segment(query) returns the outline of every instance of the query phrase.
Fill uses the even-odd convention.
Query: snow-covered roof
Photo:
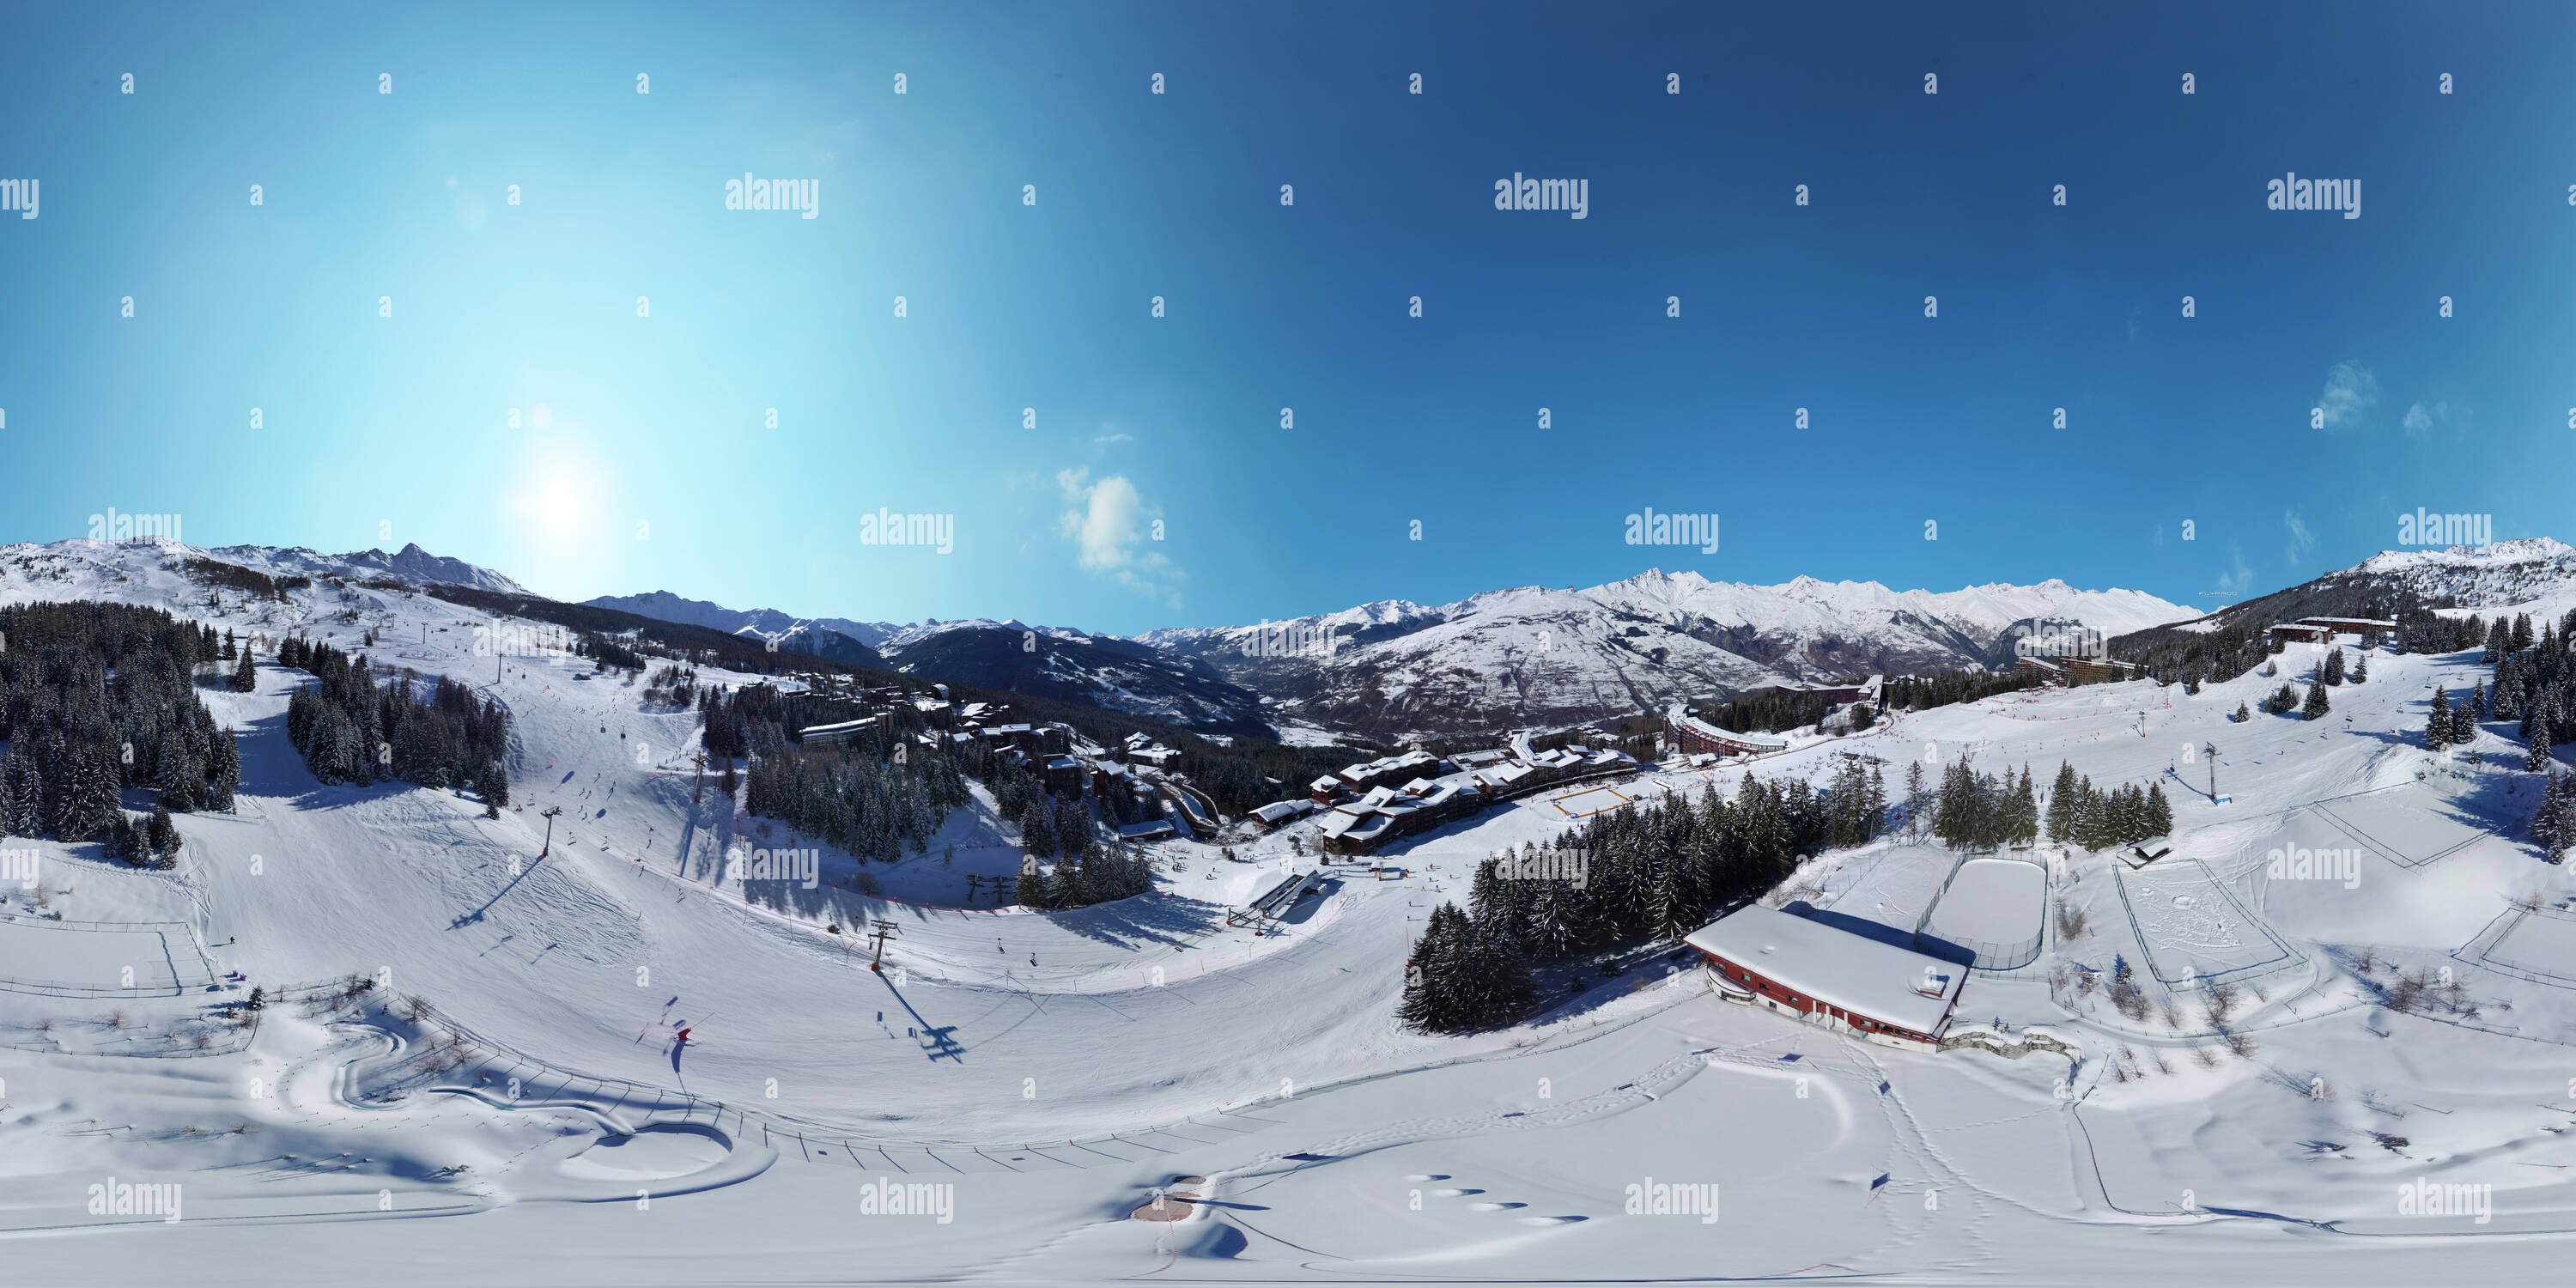
[[[1808,997],[1912,1032],[1933,1035],[1956,1002],[1967,967],[1866,938],[1818,921],[1757,905],[1748,906],[1685,937],[1688,945],[1743,966]],[[1938,980],[1937,995],[1918,990],[1927,979]]]

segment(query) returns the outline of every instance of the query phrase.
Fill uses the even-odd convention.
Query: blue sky
[[[1275,619],[1390,597],[1437,603],[1498,586],[1597,584],[1654,566],[1755,583],[1806,575],[1945,589],[1997,580],[2135,586],[2196,607],[2298,581],[2396,544],[2399,510],[2493,513],[2496,536],[2574,536],[2576,163],[2564,90],[2576,15],[2551,6],[2142,6],[2129,17],[2032,6],[1843,6],[1782,15],[1707,6],[961,5],[313,10],[275,6],[12,12],[0,48],[0,177],[40,180],[39,217],[0,214],[0,541],[82,536],[93,512],[180,513],[192,545],[422,546],[494,567],[559,598],[665,589],[738,606],[887,620],[988,615],[1114,631]],[[1642,509],[1722,514],[1720,550],[1626,545],[1625,517]],[[2265,182],[2286,173],[2360,181],[2362,216],[2265,209]],[[953,513],[952,553],[860,544],[857,513]],[[1515,173],[1586,180],[1588,215],[1493,209],[1494,182]],[[724,181],[744,174],[815,181],[818,215],[724,209]]]

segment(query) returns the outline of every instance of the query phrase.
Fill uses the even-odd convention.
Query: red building
[[[1728,1000],[1768,1008],[1791,1017],[1900,1049],[1937,1050],[1969,967],[1864,937],[1807,917],[1752,904],[1686,937],[1685,942],[1704,955],[1713,990]]]

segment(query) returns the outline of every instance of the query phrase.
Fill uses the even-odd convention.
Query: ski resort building
[[[2144,665],[2103,657],[2085,657],[2066,655],[2051,657],[2023,656],[2017,659],[2017,669],[2037,672],[2055,681],[2068,684],[2103,683],[2139,678],[2145,674]]]
[[[846,740],[880,723],[883,717],[870,716],[850,721],[802,728],[799,732],[799,742],[805,744],[822,744]]]
[[[1873,675],[1865,681],[1854,683],[1840,683],[1796,682],[1772,686],[1754,692],[1809,696],[1819,696],[1836,704],[1860,701],[1876,702],[1884,684],[1884,675]]]
[[[1675,748],[1686,753],[1709,753],[1725,757],[1765,754],[1787,749],[1786,741],[1763,736],[1724,730],[1688,714],[1685,707],[1677,703],[1668,708],[1666,719],[1668,733]]]
[[[2307,617],[2291,623],[2277,624],[2266,629],[2267,638],[2274,641],[2331,644],[2337,635],[2360,635],[2373,630],[2392,635],[2397,627],[2393,620],[2326,617]]]
[[[1438,774],[1443,768],[1440,761],[1427,753],[1415,750],[1351,766],[1339,771],[1336,776],[1352,791],[1365,792],[1377,786],[1400,784],[1413,779]]]
[[[1824,922],[1753,904],[1688,935],[1684,942],[1704,955],[1714,991],[1731,1002],[1762,1005],[1789,1016],[1899,1049],[1935,1051],[1947,1028],[1969,968],[1837,928]]]

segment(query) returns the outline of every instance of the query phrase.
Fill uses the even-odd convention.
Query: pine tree
[[[1406,981],[1398,1010],[1399,1018],[1417,1031],[1434,1032],[1450,1031],[1470,1025],[1474,1018],[1464,1013],[1460,1004],[1466,988],[1468,936],[1473,931],[1454,903],[1444,903],[1428,917],[1423,935],[1417,940],[1407,967]]]
[[[2077,777],[2070,763],[2063,761],[2054,782],[2047,807],[2046,836],[2052,844],[2063,846],[2072,840],[2077,809]]]
[[[1924,825],[1924,818],[1927,805],[1922,761],[1917,759],[1909,761],[1906,777],[1906,813],[1909,832],[1919,836]]]
[[[146,835],[149,850],[155,855],[166,856],[174,855],[180,841],[170,810],[165,806],[156,804],[149,818]]]
[[[2310,684],[2305,700],[2303,714],[2305,719],[2312,720],[2321,718],[2330,711],[2326,684],[2322,682]]]
[[[2428,749],[2440,750],[2448,745],[2451,726],[2446,688],[2437,687],[2428,711],[2426,739]]]
[[[2356,658],[2354,667],[2347,678],[2347,683],[2358,684],[2365,683],[2367,679],[2368,656],[2366,651]]]
[[[229,687],[233,692],[248,693],[256,689],[257,678],[256,665],[251,649],[245,644],[240,650],[238,662],[232,674]]]
[[[2455,745],[2466,745],[2473,742],[2477,736],[2480,711],[2479,699],[2483,697],[2482,692],[2473,692],[2470,698],[2455,705],[2452,712],[2451,742]]]
[[[1024,855],[1023,864],[1015,885],[1014,898],[1018,904],[1035,909],[1047,909],[1054,906],[1049,882],[1040,869],[1035,857]]]
[[[2240,705],[2236,712],[2229,718],[2231,722],[2243,724],[2249,720],[2251,713],[2246,704],[2240,701]]]
[[[476,791],[486,801],[486,818],[498,818],[501,809],[510,803],[506,774],[498,761],[485,761],[476,783]]]
[[[2560,775],[2553,769],[2549,774],[2539,803],[2529,823],[2529,837],[2541,850],[2548,861],[2557,863],[2559,850],[2569,841],[2562,829],[2566,788]]]
[[[2169,800],[2161,790],[2161,784],[2155,784],[2150,787],[2148,802],[2149,817],[2147,825],[2149,836],[2171,836],[2174,824],[2174,816]]]
[[[2338,685],[2344,682],[2345,674],[2345,656],[2342,648],[2338,645],[2329,655],[2323,672],[2323,683],[2330,685]]]
[[[2540,772],[2551,767],[2551,730],[2547,717],[2545,713],[2533,718],[2524,769],[2530,772]]]

